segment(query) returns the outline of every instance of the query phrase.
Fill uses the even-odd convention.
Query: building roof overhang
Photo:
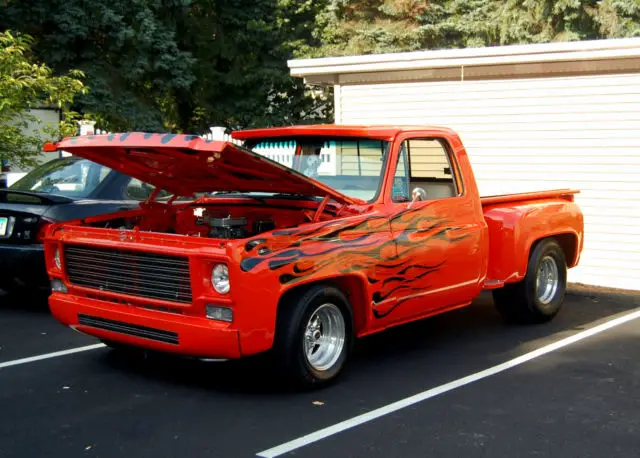
[[[369,55],[290,60],[288,64],[293,76],[303,77],[309,85],[334,85],[385,82],[456,80],[466,80],[575,75],[640,72],[640,38],[615,39],[554,43],[424,51]]]

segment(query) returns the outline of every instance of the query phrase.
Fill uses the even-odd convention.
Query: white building
[[[35,117],[37,121],[28,121],[26,126],[22,130],[24,134],[40,136],[45,141],[52,140],[47,135],[45,131],[46,127],[53,128],[60,122],[60,113],[58,109],[40,108],[29,109],[29,114]],[[0,187],[5,186],[9,186],[24,176],[29,169],[23,169],[11,164],[7,173],[1,171],[10,164],[3,161],[0,165]],[[38,163],[43,163],[59,157],[59,153],[48,153],[42,152],[35,158]]]
[[[442,125],[456,129],[467,148],[482,195],[571,187],[582,190],[577,199],[585,214],[585,247],[580,266],[570,272],[569,281],[591,285],[640,290],[640,38],[417,52],[289,61],[292,75],[302,77],[310,84],[335,86],[336,124]]]

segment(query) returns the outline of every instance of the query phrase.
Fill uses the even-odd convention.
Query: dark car
[[[0,289],[8,291],[27,286],[32,290],[47,290],[49,283],[44,263],[42,237],[46,226],[53,223],[135,208],[153,192],[153,187],[140,181],[88,160],[76,157],[64,157],[39,166],[7,189],[0,189]]]

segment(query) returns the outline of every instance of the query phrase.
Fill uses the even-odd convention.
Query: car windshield
[[[389,141],[366,138],[306,137],[267,139],[247,142],[246,146],[255,152],[325,184],[347,196],[369,201],[373,200],[377,195],[380,187],[385,160],[389,150]]]
[[[97,187],[112,170],[88,160],[75,157],[67,157],[48,162],[37,167],[11,186],[9,189],[20,191],[40,192],[56,194],[72,198],[85,198],[91,195]]]

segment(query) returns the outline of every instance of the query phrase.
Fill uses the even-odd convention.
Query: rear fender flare
[[[553,238],[559,243],[563,250],[567,263],[567,267],[573,267],[577,265],[580,253],[580,236],[574,231],[569,231],[565,232],[560,232],[546,235],[538,238],[534,237],[527,243],[528,248],[525,253],[525,256],[521,257],[519,264],[517,267],[517,274],[518,280],[522,280],[525,276],[528,266],[528,262],[532,251],[542,240]]]
[[[530,254],[534,244],[540,240],[551,237],[558,238],[565,251],[568,267],[576,266],[583,244],[583,216],[577,205],[572,202],[544,201],[503,206],[499,205],[484,209],[484,214],[489,228],[490,240],[490,248],[488,276],[490,280],[507,283],[517,282],[525,278]]]

